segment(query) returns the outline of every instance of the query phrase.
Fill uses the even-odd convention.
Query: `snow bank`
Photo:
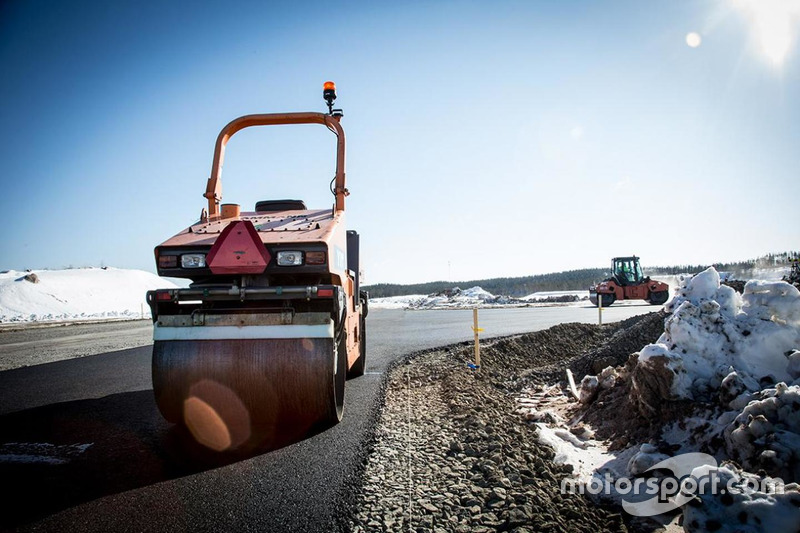
[[[370,298],[369,303],[370,309],[404,309],[415,306],[417,302],[426,298],[426,295],[404,295],[402,296],[398,296],[378,298]]]
[[[721,284],[719,274],[712,268],[691,277],[685,277],[665,309],[672,314],[666,319],[664,332],[656,343],[645,346],[625,367],[609,368],[597,376],[585,376],[580,387],[581,407],[565,408],[564,417],[550,421],[546,431],[536,424],[539,441],[553,447],[560,461],[573,465],[578,479],[587,480],[587,468],[596,467],[594,478],[611,463],[615,464],[612,474],[619,476],[619,457],[632,457],[621,476],[631,479],[645,475],[654,464],[686,454],[703,454],[712,460],[705,472],[711,471],[724,483],[764,487],[776,480],[785,490],[781,493],[759,489],[697,494],[683,506],[683,524],[687,531],[739,531],[786,530],[800,522],[800,495],[796,482],[800,480],[800,291],[785,282],[750,280],[741,295]],[[625,438],[624,447],[607,465],[596,466],[604,458],[603,449],[591,449],[559,437],[594,408],[609,413],[604,419],[613,425],[620,409],[630,408],[643,425],[645,440],[636,443]],[[719,468],[716,461],[735,461],[743,470],[724,462]],[[528,409],[541,410],[541,400]]]
[[[631,377],[631,397],[643,415],[655,415],[666,402],[689,399],[701,402],[710,410],[708,423],[697,425],[692,437],[698,447],[718,448],[720,440],[725,448],[715,450],[737,462],[749,471],[760,471],[792,481],[800,480],[800,350],[800,291],[787,283],[750,280],[741,296],[728,287],[720,286],[717,271],[709,269],[685,281],[666,308],[674,313],[666,321],[664,334],[656,342],[642,349]]]
[[[110,267],[61,270],[38,270],[30,272],[8,271],[0,274],[0,323],[17,322],[88,320],[119,318],[134,318],[149,317],[150,313],[145,301],[145,291],[161,288],[175,288],[176,285],[151,273],[138,270],[115,269]]]
[[[719,275],[712,267],[684,281],[672,301],[664,307],[673,314],[666,322],[664,334],[656,342],[643,348],[639,355],[637,369],[633,377],[633,385],[645,410],[651,410],[659,400],[694,399],[707,400],[718,392],[724,380],[733,372],[746,390],[757,391],[763,383],[773,384],[792,380],[789,370],[789,354],[800,345],[800,291],[787,283],[779,282],[749,281],[742,296],[729,287],[720,285]],[[659,399],[650,394],[656,389],[662,389]],[[653,382],[661,383],[661,387],[653,387]]]

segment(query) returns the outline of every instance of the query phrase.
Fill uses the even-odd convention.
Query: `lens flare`
[[[184,419],[188,428],[195,439],[201,444],[215,451],[221,452],[230,448],[232,444],[230,433],[225,422],[215,409],[201,399],[194,397],[189,397],[184,404]]]
[[[239,396],[229,387],[211,380],[204,379],[192,385],[190,389],[188,398],[184,401],[184,420],[193,437],[201,444],[215,451],[221,452],[235,449],[249,439],[251,435],[251,424],[249,412]]]
[[[779,66],[783,64],[793,45],[796,38],[798,21],[800,21],[800,0],[735,0],[735,5],[740,9],[751,24],[751,30],[761,52],[772,65]]]

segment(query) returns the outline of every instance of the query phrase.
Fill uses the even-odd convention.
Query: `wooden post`
[[[598,325],[600,326],[604,325],[602,323],[603,302],[602,297],[603,296],[601,293],[597,293],[598,309]]]
[[[480,348],[479,333],[481,330],[478,326],[478,309],[474,307],[473,312],[473,320],[474,342],[475,363],[476,369],[480,370]]]

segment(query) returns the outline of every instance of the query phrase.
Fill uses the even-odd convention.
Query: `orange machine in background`
[[[594,287],[590,288],[590,300],[594,305],[598,305],[602,297],[602,307],[607,307],[619,300],[630,300],[634,299],[645,300],[654,305],[663,305],[669,298],[669,285],[656,281],[644,276],[638,257],[634,256],[628,257],[616,257],[612,259],[611,270],[611,276]]]

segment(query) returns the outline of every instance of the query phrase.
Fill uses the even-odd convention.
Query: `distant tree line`
[[[597,268],[570,271],[521,277],[496,278],[464,281],[458,282],[438,281],[416,284],[405,285],[395,284],[374,284],[366,287],[372,297],[382,297],[415,294],[429,294],[439,292],[457,285],[463,289],[479,286],[493,294],[520,297],[539,291],[550,291],[586,289],[594,282],[604,279],[608,274],[608,269]]]
[[[457,286],[463,289],[479,286],[493,294],[520,297],[536,292],[551,291],[579,290],[586,289],[611,275],[607,268],[591,268],[520,277],[509,277],[473,280],[455,282],[439,281],[405,285],[384,283],[365,286],[372,298],[417,294],[432,294]],[[771,253],[756,259],[726,263],[717,263],[710,265],[680,265],[661,267],[644,268],[645,274],[652,276],[697,273],[713,265],[718,271],[730,272],[734,278],[745,279],[757,269],[788,265],[791,258],[800,252]]]

